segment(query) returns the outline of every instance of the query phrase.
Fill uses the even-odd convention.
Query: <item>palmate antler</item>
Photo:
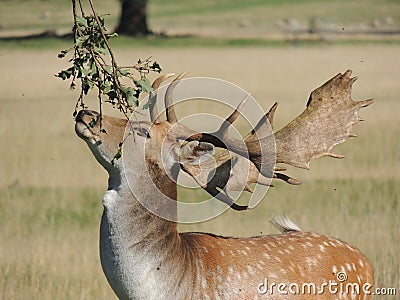
[[[243,210],[248,207],[235,204],[229,195],[229,191],[252,191],[250,183],[258,183],[264,185],[271,185],[271,179],[275,178],[283,180],[291,184],[300,184],[300,182],[284,174],[276,172],[284,170],[284,168],[277,167],[271,157],[276,155],[276,163],[282,163],[301,168],[309,169],[310,159],[326,156],[342,158],[343,156],[330,152],[335,145],[345,142],[347,138],[355,135],[351,133],[352,125],[359,121],[358,110],[371,104],[374,100],[355,101],[351,99],[351,88],[357,77],[350,78],[351,71],[347,70],[344,74],[339,74],[311,93],[305,111],[283,128],[274,134],[265,134],[265,128],[273,125],[273,117],[277,107],[276,102],[266,115],[262,118],[251,132],[242,141],[229,137],[228,128],[238,117],[247,97],[240,103],[236,109],[223,123],[218,130],[212,133],[201,133],[194,131],[179,123],[176,117],[172,101],[172,93],[174,88],[185,73],[178,76],[169,86],[165,98],[165,103],[167,110],[167,121],[174,124],[173,133],[177,139],[192,141],[198,141],[201,148],[201,143],[210,143],[217,147],[230,150],[217,153],[213,158],[197,165],[184,164],[181,168],[188,173],[208,192],[213,196],[237,210]],[[270,140],[275,137],[275,144]]]
[[[339,74],[312,92],[307,103],[307,106],[304,112],[275,134],[275,138],[277,150],[277,163],[285,163],[296,167],[308,169],[311,159],[323,156],[330,156],[336,158],[342,158],[344,156],[330,152],[334,146],[344,142],[347,138],[356,136],[351,131],[353,125],[359,121],[358,110],[373,103],[372,99],[361,101],[356,101],[352,100],[351,95],[352,86],[358,77],[351,77],[352,70],[348,70],[343,74]]]

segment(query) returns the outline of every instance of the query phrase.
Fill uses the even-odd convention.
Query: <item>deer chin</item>
[[[75,125],[75,131],[78,136],[85,141],[91,144],[95,144],[101,141],[100,137],[98,135],[94,134],[92,130],[84,123],[80,121],[77,121]]]

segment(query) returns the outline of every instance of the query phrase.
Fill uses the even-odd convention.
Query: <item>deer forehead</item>
[[[149,130],[149,137],[146,141],[146,145],[145,150],[146,156],[152,156],[154,153],[157,157],[164,156],[168,156],[173,155],[175,151],[172,150],[179,145],[179,143],[173,134],[170,132],[171,126],[168,122],[162,122],[157,124],[152,124]]]

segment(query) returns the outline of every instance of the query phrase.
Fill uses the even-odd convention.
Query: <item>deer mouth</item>
[[[75,131],[78,136],[84,140],[93,144],[100,141],[100,139],[98,135],[92,130],[96,126],[99,119],[99,115],[97,112],[86,110],[81,110],[77,115],[75,119],[76,124],[75,125]]]

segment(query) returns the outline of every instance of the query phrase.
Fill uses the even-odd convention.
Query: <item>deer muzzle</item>
[[[93,143],[95,143],[99,141],[99,137],[98,135],[94,133],[93,128],[97,126],[99,122],[100,117],[98,113],[94,111],[86,110],[81,110],[77,115],[75,119],[76,123],[75,126],[75,131],[79,137],[86,141]]]

